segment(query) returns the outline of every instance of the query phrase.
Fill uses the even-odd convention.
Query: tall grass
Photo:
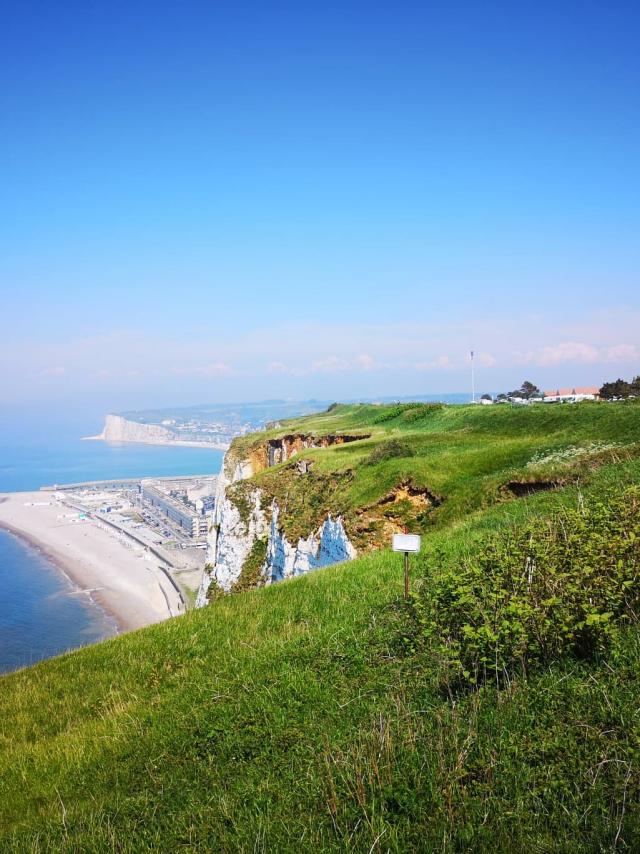
[[[622,627],[596,657],[585,659],[563,650],[497,684],[491,680],[454,695],[443,689],[444,666],[411,605],[402,602],[402,563],[399,556],[383,551],[271,587],[218,599],[208,608],[35,666],[0,679],[0,851],[358,851],[558,851],[640,851],[640,714],[640,643],[636,626]],[[438,574],[473,560],[506,529],[571,512],[567,509],[639,480],[640,465],[634,456],[603,461],[563,489],[523,499],[487,499],[483,454],[484,416],[433,409],[424,412],[425,432],[433,431],[434,441],[420,446],[431,470],[459,483],[461,511],[427,531],[423,551],[411,568],[415,599],[438,606]],[[501,426],[519,466],[534,446],[545,450],[597,434],[618,443],[633,441],[627,408],[565,408],[570,424],[563,428],[554,411],[532,416],[551,419],[532,442],[499,411],[488,416]],[[438,438],[438,430],[456,419],[461,432],[457,446],[474,465],[465,483],[449,439]],[[380,414],[380,407],[352,408],[332,414],[353,429]],[[375,442],[364,451],[329,449],[317,462],[329,471],[334,460],[371,454]],[[488,456],[501,451],[487,429]],[[402,441],[414,442],[412,432],[402,429]],[[439,614],[438,631],[445,628],[445,613]],[[405,409],[384,424],[407,417]],[[609,427],[621,412],[618,432]]]

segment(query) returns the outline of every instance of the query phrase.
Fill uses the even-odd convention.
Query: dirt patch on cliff
[[[427,508],[437,507],[442,503],[442,499],[426,488],[415,486],[411,480],[405,480],[399,484],[377,502],[377,506],[383,507],[404,502],[409,502],[414,508],[423,510]]]
[[[393,534],[404,532],[405,528],[420,528],[428,523],[428,518],[432,511],[442,504],[442,498],[426,488],[415,485],[409,478],[401,482],[376,502],[356,511],[355,518],[350,526],[357,548],[366,550],[388,545]]]
[[[269,466],[269,454],[266,446],[261,446],[251,451],[248,458],[252,469],[252,474],[256,474]]]

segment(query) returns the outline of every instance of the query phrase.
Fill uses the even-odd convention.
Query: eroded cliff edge
[[[359,440],[363,436],[320,436],[288,435],[281,438],[269,440],[252,450],[246,458],[239,458],[234,444],[225,456],[218,483],[214,521],[209,537],[206,569],[197,599],[197,606],[205,606],[214,590],[229,592],[277,582],[326,566],[354,558],[357,552],[348,536],[341,516],[320,512],[323,517],[317,524],[312,524],[303,536],[292,537],[285,532],[286,507],[282,508],[275,494],[252,479],[260,472],[284,462],[301,451]],[[311,463],[301,459],[292,464],[298,475],[310,474]]]
[[[283,580],[389,545],[392,535],[408,529],[423,530],[442,504],[443,498],[416,476],[414,448],[377,424],[389,413],[376,409],[366,409],[362,418],[358,409],[334,413],[331,407],[324,413],[271,426],[267,431],[236,438],[226,454],[218,484],[215,517],[209,540],[206,571],[197,602],[203,606],[216,591],[235,592]],[[438,408],[420,406],[419,415],[431,416]]]

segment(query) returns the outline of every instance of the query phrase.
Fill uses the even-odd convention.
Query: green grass
[[[208,608],[0,678],[0,850],[5,851],[533,851],[634,851],[640,849],[640,646],[637,628],[624,630],[609,654],[589,662],[565,656],[499,690],[489,685],[452,699],[442,692],[439,668],[417,628],[413,607],[403,604],[401,558],[384,551],[271,587],[216,599]],[[345,407],[305,422],[315,430],[380,430],[380,438],[306,454],[317,461],[312,476],[333,478],[356,505],[406,475],[396,457],[366,466],[357,465],[395,431],[415,447],[421,476],[445,498],[411,573],[422,595],[443,561],[451,567],[509,526],[556,514],[560,508],[640,480],[640,464],[633,453],[640,407],[579,405],[573,407],[428,409],[409,418],[412,409],[402,409],[377,426],[372,420],[390,412],[379,407]],[[592,464],[569,461],[566,488],[523,499],[507,498],[498,487],[538,451],[553,451],[589,441],[608,441],[627,447]],[[277,476],[274,468],[255,479]]]
[[[588,482],[593,470],[603,464],[636,457],[640,452],[640,401],[623,404],[585,403],[577,405],[495,406],[445,406],[438,404],[405,404],[388,407],[368,405],[339,406],[330,412],[289,421],[276,430],[243,438],[232,446],[231,460],[247,458],[270,439],[296,433],[318,436],[343,433],[370,434],[368,439],[323,449],[305,450],[300,456],[313,461],[312,471],[302,476],[291,461],[263,470],[231,492],[241,509],[247,502],[246,493],[256,485],[262,490],[262,505],[266,508],[274,497],[287,511],[281,522],[291,542],[306,536],[323,522],[327,513],[343,515],[346,531],[358,550],[378,548],[389,542],[390,533],[406,527],[419,534],[449,524],[467,514],[512,499],[504,488],[509,482],[557,479],[563,482]],[[406,479],[441,498],[441,505],[427,513],[405,505],[379,508],[376,503]],[[576,447],[585,449],[585,454],[529,465],[537,457],[545,458]],[[392,443],[407,455],[380,453]]]

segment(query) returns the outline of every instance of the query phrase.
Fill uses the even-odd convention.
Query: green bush
[[[406,409],[406,405],[397,404],[393,406],[384,407],[381,412],[372,419],[373,424],[381,424],[393,420],[401,415]]]
[[[426,403],[411,407],[402,413],[402,421],[409,423],[413,423],[424,419],[428,416],[444,409],[444,405],[441,403]]]
[[[491,681],[499,685],[521,673],[566,655],[590,659],[608,650],[624,622],[636,622],[640,603],[640,489],[634,486],[621,493],[613,493],[598,501],[563,511],[551,520],[536,521],[504,533],[456,567],[442,568],[426,581],[415,601],[422,630],[442,663],[443,682],[452,690]]]
[[[443,404],[439,403],[417,403],[413,402],[393,405],[384,407],[382,411],[373,419],[373,424],[381,424],[402,417],[403,421],[411,423],[420,420],[429,414],[444,409]]]
[[[394,458],[404,458],[413,456],[414,452],[411,446],[406,442],[397,439],[393,439],[377,445],[365,461],[366,464],[372,465]]]

